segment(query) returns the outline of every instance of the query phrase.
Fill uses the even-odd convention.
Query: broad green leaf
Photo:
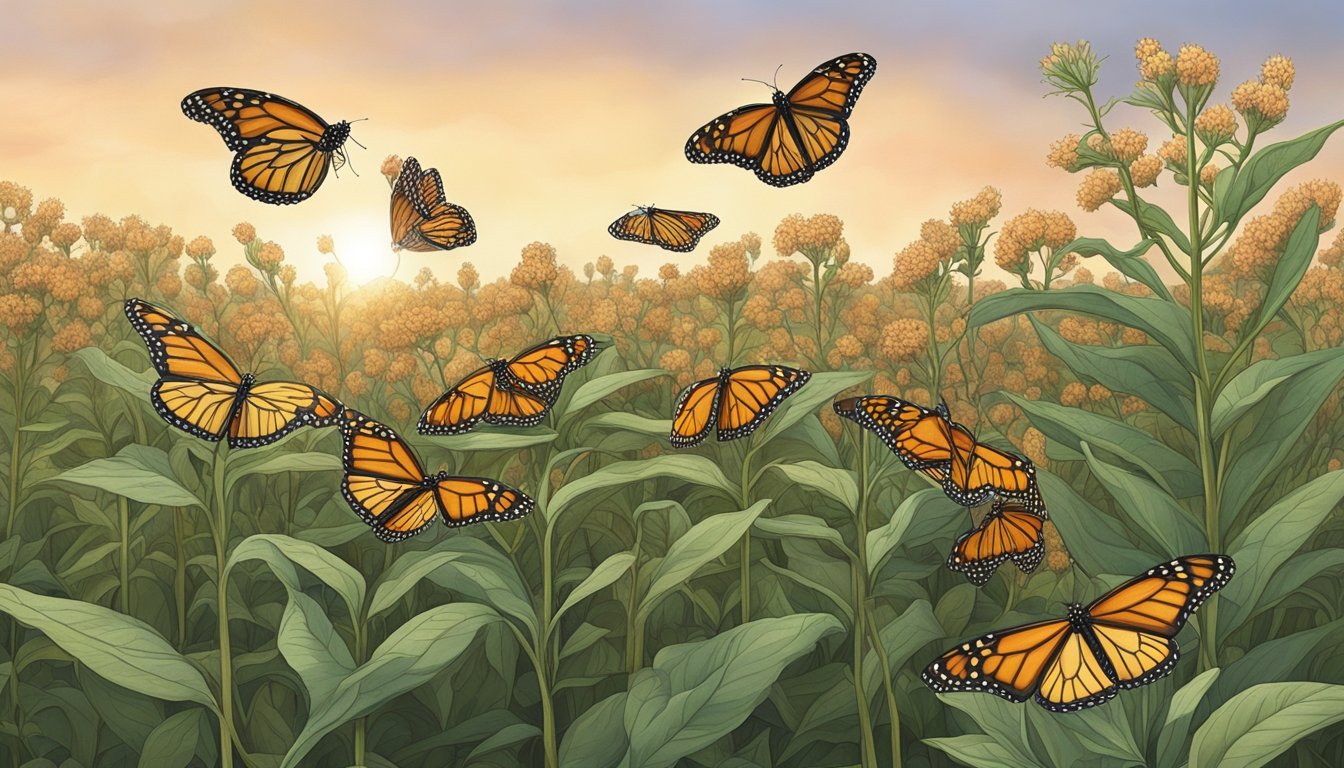
[[[1143,477],[1106,463],[1094,455],[1085,440],[1080,444],[1092,474],[1115,500],[1122,512],[1146,534],[1158,550],[1170,558],[1207,549],[1204,533],[1191,518],[1190,514],[1164,491]]]
[[[1226,549],[1237,565],[1236,575],[1223,591],[1226,601],[1233,604],[1222,609],[1220,616],[1220,634],[1235,630],[1259,608],[1261,597],[1280,566],[1303,545],[1330,515],[1344,497],[1344,470],[1336,470],[1317,477],[1296,489],[1254,518],[1231,543]]]
[[[563,420],[614,392],[637,383],[657,377],[670,375],[667,371],[660,369],[639,369],[606,375],[591,379],[577,389],[566,407]]]
[[[1143,331],[1169,351],[1189,373],[1198,370],[1194,358],[1194,345],[1185,308],[1158,298],[1129,296],[1091,285],[1079,285],[1052,291],[1031,291],[1024,289],[1011,289],[978,300],[969,314],[968,326],[976,327],[1025,312],[1058,309],[1101,318]]]
[[[1129,200],[1117,197],[1109,201],[1117,208],[1138,219],[1145,228],[1167,236],[1182,253],[1190,253],[1191,248],[1187,235],[1182,229],[1163,208],[1140,199],[1135,200],[1136,205],[1131,205]]]
[[[918,599],[909,605],[903,613],[880,628],[878,634],[882,648],[886,652],[888,665],[895,675],[918,650],[930,642],[947,636],[947,634],[939,623],[928,600]],[[864,675],[864,689],[871,698],[880,695],[882,671],[877,649],[872,648],[865,654],[863,667]]]
[[[1294,681],[1258,685],[1237,695],[1213,713],[1197,731],[1191,745],[1190,768],[1255,768],[1266,764],[1306,735],[1344,719],[1344,686],[1304,681]]]
[[[627,571],[635,561],[634,554],[627,552],[619,552],[610,556],[591,571],[585,579],[569,593],[565,600],[552,618],[551,629],[558,627],[561,617],[576,604],[611,585]]]
[[[313,702],[304,728],[281,762],[281,768],[298,765],[327,733],[343,724],[374,711],[387,702],[430,680],[468,648],[479,630],[491,622],[500,620],[499,615],[485,605],[456,603],[430,609],[413,617],[391,634],[372,654],[369,660],[338,683],[327,697]]]
[[[1262,482],[1281,469],[1284,461],[1293,453],[1300,437],[1344,376],[1344,355],[1339,355],[1312,368],[1305,370],[1279,385],[1272,398],[1268,398],[1250,410],[1240,421],[1236,434],[1247,436],[1232,443],[1221,498],[1222,503],[1221,520],[1225,534]]]
[[[1144,239],[1128,251],[1121,252],[1104,239],[1082,237],[1064,246],[1059,252],[1064,253],[1073,252],[1085,257],[1100,255],[1113,267],[1122,274],[1145,285],[1157,295],[1170,299],[1170,294],[1164,282],[1153,267],[1143,257],[1155,244],[1152,240]]]
[[[563,660],[588,648],[611,633],[610,629],[596,626],[588,622],[584,622],[566,638],[560,650],[558,658]]]
[[[1199,711],[1205,711],[1226,702],[1239,693],[1259,684],[1288,680],[1311,672],[1318,653],[1326,648],[1328,643],[1337,643],[1340,632],[1344,631],[1344,618],[1290,634],[1284,634],[1256,644],[1243,656],[1225,666],[1207,695]]]
[[[604,466],[592,473],[578,478],[562,487],[551,499],[547,509],[547,526],[554,526],[554,521],[568,505],[584,494],[599,489],[626,485],[659,477],[669,477],[686,482],[720,489],[736,498],[738,488],[727,479],[717,465],[707,457],[690,454],[667,454],[646,459],[615,462]]]
[[[1193,433],[1193,398],[1189,377],[1170,354],[1160,346],[1147,344],[1112,347],[1073,343],[1066,340],[1047,325],[1030,316],[1034,328],[1044,347],[1076,374],[1092,379],[1114,391],[1138,396]]]
[[[500,729],[481,742],[477,747],[470,752],[466,760],[470,762],[481,756],[541,735],[542,731],[534,725],[525,723],[516,723]]]
[[[648,580],[649,586],[639,599],[638,614],[645,618],[664,594],[677,588],[692,577],[702,567],[734,546],[770,503],[771,499],[762,499],[744,510],[713,515],[696,524],[671,546]]]
[[[1220,669],[1212,668],[1205,671],[1180,688],[1171,698],[1163,725],[1158,738],[1158,765],[1167,766],[1181,765],[1186,756],[1191,723],[1195,710],[1220,673]]]
[[[795,463],[772,464],[771,468],[778,471],[795,483],[826,494],[840,502],[846,510],[852,511],[857,508],[859,492],[855,474],[852,470],[840,469],[826,466],[814,461],[809,460]]]
[[[923,742],[943,751],[960,763],[975,768],[1027,768],[1031,766],[1045,766],[1034,760],[1023,757],[991,736],[980,734],[970,734],[952,737],[923,739]]]
[[[624,411],[614,411],[595,416],[585,421],[586,426],[622,431],[631,431],[658,438],[667,438],[670,434],[672,426],[672,419],[655,419]]]
[[[231,491],[238,482],[248,477],[256,475],[268,475],[286,472],[314,473],[340,470],[342,466],[340,457],[334,454],[310,451],[294,453],[264,450],[257,452],[234,452],[230,454],[226,472],[226,485]]]
[[[1202,492],[1202,478],[1197,467],[1183,455],[1143,430],[1107,416],[1046,401],[1031,400],[1013,393],[1003,392],[1004,396],[1020,408],[1034,425],[1050,439],[1081,453],[1083,440],[1128,464],[1142,469],[1149,477],[1169,494],[1177,498],[1187,498]]]
[[[217,711],[213,696],[201,673],[150,626],[139,620],[95,604],[32,593],[8,584],[0,583],[0,609],[22,624],[35,628],[72,657],[108,681],[145,695],[168,701],[191,701]]]
[[[297,589],[290,589],[276,639],[277,648],[288,664],[299,676],[308,692],[310,707],[330,696],[338,684],[356,668],[356,662],[349,649],[317,602]]]
[[[1266,288],[1266,292],[1253,321],[1241,329],[1242,333],[1252,336],[1258,335],[1278,314],[1300,283],[1316,253],[1320,232],[1320,209],[1313,204],[1301,217],[1289,235],[1282,253],[1274,264],[1274,269]]]
[[[1284,599],[1295,592],[1310,580],[1323,573],[1344,573],[1344,548],[1332,548],[1306,551],[1292,556],[1276,570],[1256,601],[1255,612],[1248,619],[1261,612],[1271,609]]]
[[[148,395],[158,377],[152,367],[136,372],[112,358],[97,346],[88,346],[75,351],[71,354],[80,360],[88,369],[95,379],[144,399],[148,404]]]
[[[963,581],[955,585],[940,596],[934,609],[935,616],[940,624],[949,635],[958,635],[964,632],[972,614],[978,594],[977,586]]]
[[[1044,738],[1053,732],[1077,744],[1071,751],[1084,754],[1101,755],[1121,760],[1124,766],[1141,766],[1145,761],[1143,751],[1138,745],[1126,712],[1127,699],[1122,698],[1102,707],[1087,709],[1074,713],[1079,716],[1062,719],[1055,714],[1035,706],[1026,709],[1027,723]]]
[[[312,543],[279,534],[257,534],[247,538],[233,550],[226,566],[226,573],[230,572],[238,563],[249,560],[261,560],[270,565],[282,558],[307,570],[334,590],[344,601],[352,622],[361,620],[366,590],[364,578],[357,570],[330,552]]]
[[[847,551],[842,538],[838,532],[819,517],[803,514],[788,514],[765,518],[757,518],[753,527],[765,537],[783,539],[795,537],[826,541],[843,551]]]
[[[492,607],[501,613],[519,620],[528,630],[534,640],[540,637],[540,626],[531,598],[514,563],[497,550],[478,538],[454,537],[438,547],[440,551],[459,555],[431,573],[428,578],[438,585],[459,593]]]
[[[1032,751],[1028,746],[1026,708],[1022,705],[989,696],[961,694],[938,694],[938,699],[950,707],[962,711],[972,719],[986,735],[998,741],[1012,755],[1016,757],[1018,765],[1030,765],[1034,763],[1030,756]]]
[[[1132,574],[1145,571],[1162,558],[1159,552],[1137,549],[1130,540],[1127,530],[1114,519],[1089,503],[1071,485],[1046,469],[1037,467],[1037,481],[1047,505],[1050,518],[1057,526],[1071,557],[1089,574]]]
[[[814,372],[811,379],[800,389],[783,402],[777,411],[769,417],[754,440],[754,445],[763,445],[809,415],[815,414],[824,404],[829,408],[829,403],[845,390],[871,379],[874,371]]]
[[[205,717],[201,709],[190,709],[173,714],[160,723],[149,735],[140,754],[138,765],[142,768],[185,768],[195,756],[205,723]]]
[[[407,551],[398,556],[391,566],[383,575],[375,588],[367,613],[368,618],[377,616],[397,603],[403,596],[434,571],[459,557],[459,553],[428,550]]]
[[[907,496],[892,513],[886,524],[868,532],[865,543],[867,567],[870,577],[876,574],[885,563],[888,557],[900,543],[911,522],[919,515],[925,506],[931,504],[948,506],[953,504],[939,488],[926,488]]]
[[[561,768],[614,768],[621,763],[629,748],[629,738],[625,729],[623,719],[628,697],[627,692],[620,692],[604,699],[584,712],[566,729],[559,747],[559,764]]]
[[[115,456],[93,460],[67,470],[54,477],[50,481],[63,481],[96,488],[140,502],[173,506],[195,506],[204,509],[206,505],[177,481],[171,474],[162,474],[166,466],[148,465],[143,461],[144,453],[158,449],[141,446],[128,446]]]
[[[758,620],[730,629],[706,640],[665,647],[656,655],[652,667],[632,675],[623,718],[630,746],[621,765],[633,768],[664,768],[705,747],[739,726],[761,704],[785,666],[812,650],[820,638],[843,630],[839,622],[828,614],[798,614],[792,616]]]
[[[1262,360],[1255,362],[1232,378],[1218,394],[1212,410],[1211,431],[1214,438],[1219,437],[1236,423],[1249,409],[1265,400],[1283,384],[1304,373],[1344,358],[1344,349],[1330,348],[1282,358]]]
[[[495,429],[488,427],[476,427],[472,432],[460,435],[442,436],[433,436],[432,443],[452,451],[469,452],[500,451],[514,451],[554,441],[558,436],[556,432],[540,427],[522,431],[508,431],[503,428]]]
[[[1315,157],[1331,134],[1344,125],[1344,120],[1314,130],[1296,138],[1264,147],[1250,156],[1229,186],[1223,209],[1218,211],[1220,223],[1236,223],[1267,195],[1271,188],[1287,173]]]

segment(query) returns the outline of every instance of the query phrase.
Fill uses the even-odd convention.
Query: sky
[[[1128,247],[1137,238],[1118,212],[1085,213],[1074,203],[1079,177],[1046,167],[1043,157],[1055,138],[1081,130],[1082,114],[1071,101],[1046,95],[1037,63],[1053,41],[1089,40],[1105,60],[1098,92],[1122,98],[1138,79],[1132,47],[1140,37],[1155,36],[1173,53],[1185,42],[1201,43],[1221,58],[1220,102],[1273,53],[1289,55],[1298,68],[1289,117],[1269,138],[1283,140],[1343,117],[1344,7],[1328,2],[1066,2],[825,3],[773,0],[666,3],[383,0],[379,2],[36,2],[0,0],[0,176],[65,202],[68,217],[137,214],[186,236],[209,235],[227,260],[239,258],[231,227],[243,220],[282,246],[304,280],[321,278],[316,238],[327,233],[356,278],[388,274],[396,263],[388,244],[388,186],[378,167],[392,153],[441,170],[448,198],[471,211],[480,239],[468,248],[425,255],[404,253],[397,277],[407,278],[424,265],[450,280],[463,260],[473,262],[486,280],[507,273],[530,241],[549,241],[575,270],[604,254],[649,273],[668,260],[686,267],[702,262],[710,247],[754,230],[768,242],[778,221],[793,212],[839,214],[855,258],[889,274],[893,254],[918,236],[919,225],[990,184],[1003,192],[1002,221],[1028,208],[1065,210],[1084,233]],[[740,78],[777,79],[785,90],[812,68],[847,51],[867,51],[879,64],[851,117],[851,144],[839,161],[804,184],[777,190],[733,165],[691,165],[681,151],[692,131],[729,108],[769,99],[768,89]],[[211,127],[185,119],[177,105],[185,94],[211,85],[263,89],[300,102],[330,122],[355,119],[349,165],[300,205],[272,206],[245,198],[228,183],[231,154]],[[610,238],[605,227],[636,204],[714,212],[723,222],[693,254],[677,254]],[[1336,137],[1309,168],[1290,177],[1344,179],[1344,138]],[[1166,138],[1153,117],[1121,104],[1107,124],[1150,132],[1150,152]]]

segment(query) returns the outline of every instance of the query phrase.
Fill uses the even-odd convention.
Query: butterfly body
[[[1175,637],[1200,605],[1230,580],[1236,568],[1231,558],[1221,555],[1190,555],[1161,564],[1119,586],[1087,605],[1071,604],[1064,619],[1044,621],[990,633],[945,652],[922,672],[922,680],[938,693],[970,691],[988,692],[1019,703],[1034,695],[1038,703],[1050,711],[1069,712],[1093,707],[1114,697],[1118,690],[1144,686],[1170,673],[1180,656]]]
[[[719,116],[691,135],[684,148],[688,160],[697,163],[730,163],[754,172],[761,181],[779,188],[805,182],[837,160],[847,146],[850,134],[848,119],[863,88],[875,72],[877,62],[867,54],[857,52],[838,57],[817,67],[786,93],[774,87],[771,103],[747,105]]]
[[[804,370],[777,365],[750,365],[737,368],[722,368],[717,376],[694,383],[681,393],[675,406],[670,441],[675,448],[691,447],[701,442],[715,429],[718,441],[734,440],[752,434],[784,400],[807,383],[811,374]]]
[[[278,205],[298,203],[310,197],[322,183],[329,169],[341,167],[347,161],[343,147],[351,134],[348,120],[330,124],[310,110],[284,97],[261,91],[239,88],[207,88],[190,93],[181,101],[181,109],[188,118],[214,127],[235,156],[229,176],[237,191],[262,202]]]
[[[306,383],[285,381],[258,381],[252,373],[241,372],[223,352],[199,335],[191,325],[140,299],[130,299],[124,304],[125,313],[149,351],[152,364],[160,377],[150,390],[151,401],[159,415],[170,424],[193,435],[213,442],[227,437],[231,448],[249,448],[270,444],[302,426],[326,427],[337,423],[341,407],[337,400]]]

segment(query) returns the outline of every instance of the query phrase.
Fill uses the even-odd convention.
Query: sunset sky
[[[602,254],[649,271],[665,261],[698,264],[711,245],[756,230],[768,241],[779,219],[793,212],[839,214],[855,257],[871,264],[879,276],[891,271],[891,255],[917,236],[919,224],[990,184],[1003,191],[1003,220],[1029,207],[1064,210],[1084,234],[1111,237],[1127,247],[1135,238],[1118,214],[1081,212],[1073,197],[1080,178],[1044,166],[1047,146],[1064,133],[1080,132],[1081,112],[1067,99],[1045,98],[1037,63],[1052,41],[1088,39],[1103,57],[1101,93],[1124,97],[1137,78],[1132,46],[1139,37],[1155,36],[1173,53],[1184,42],[1198,42],[1220,56],[1223,74],[1214,100],[1221,101],[1270,54],[1288,54],[1298,67],[1288,119],[1270,137],[1280,141],[1344,116],[1344,12],[1336,3],[1134,2],[1106,4],[994,2],[904,3],[700,2],[438,3],[427,0],[153,3],[40,3],[0,0],[0,176],[66,202],[68,217],[138,214],[187,236],[209,235],[229,260],[239,251],[229,233],[235,223],[249,220],[263,238],[280,242],[304,279],[319,278],[316,237],[331,233],[344,260],[365,277],[389,270],[388,187],[378,168],[387,154],[412,155],[443,173],[449,199],[469,208],[481,233],[476,245],[446,253],[406,256],[399,278],[427,265],[449,280],[462,260],[472,261],[486,279],[504,274],[531,240],[549,241],[574,269]],[[777,66],[784,90],[825,59],[864,50],[879,64],[853,115],[851,146],[837,163],[805,184],[776,190],[738,167],[692,165],[681,152],[689,134],[730,107],[769,99],[768,89],[740,78],[770,79]],[[354,174],[344,170],[301,205],[277,207],[247,199],[229,184],[230,154],[212,128],[186,120],[177,106],[184,94],[211,85],[265,89],[296,100],[331,121],[360,118],[352,134],[367,150],[347,143]],[[637,203],[715,212],[723,222],[692,255],[611,240],[606,225]],[[1336,137],[1297,180],[1318,176],[1344,182],[1344,138]],[[1121,105],[1108,125],[1148,131],[1151,151],[1165,138],[1153,118]]]

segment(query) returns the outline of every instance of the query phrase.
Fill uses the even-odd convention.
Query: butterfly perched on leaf
[[[257,381],[252,373],[241,373],[223,352],[199,335],[190,324],[145,301],[130,298],[124,306],[127,317],[148,348],[152,362],[160,377],[151,390],[151,400],[158,413],[169,423],[193,435],[215,442],[227,436],[230,447],[247,448],[270,444],[303,425],[321,427],[337,424],[342,407],[335,399],[309,384],[286,381]]]
[[[656,245],[666,250],[678,252],[688,252],[694,249],[702,236],[720,224],[718,216],[708,213],[662,209],[650,206],[642,207],[615,220],[608,228],[609,234],[618,239]]]
[[[946,563],[951,570],[961,572],[975,585],[982,586],[987,583],[1000,565],[1011,560],[1023,573],[1031,573],[1039,565],[1045,554],[1042,532],[1048,514],[1038,494],[1033,494],[1024,500],[996,497],[990,510],[978,526],[958,538]]]
[[[535,501],[518,490],[492,479],[451,475],[446,472],[428,475],[409,445],[387,426],[354,411],[346,411],[342,418],[343,466],[342,494],[349,505],[381,540],[388,542],[403,540],[424,530],[440,515],[446,525],[454,527],[483,522],[499,522],[520,518],[535,509]]]
[[[404,161],[399,175],[393,187],[390,208],[390,219],[393,248],[420,252],[430,252],[468,246],[475,242],[477,235],[474,223],[469,213],[460,206],[447,202],[441,177],[436,169],[422,169],[415,157],[408,157]]]
[[[786,94],[775,88],[772,103],[746,105],[715,118],[694,133],[686,143],[685,154],[692,163],[730,163],[754,172],[761,181],[776,187],[784,187],[808,181],[817,172],[835,162],[846,148],[850,135],[849,119],[861,91],[876,71],[876,60],[864,53],[850,53],[819,65]]]
[[[297,203],[307,199],[317,190],[332,167],[339,168],[347,161],[343,147],[350,134],[350,122],[328,123],[310,110],[288,99],[260,91],[238,88],[207,88],[188,94],[181,103],[182,112],[190,119],[210,125],[218,131],[228,148],[236,153],[229,176],[236,189],[247,196],[265,203],[280,205]]]
[[[837,401],[834,405],[836,412],[878,435],[906,466],[929,476],[941,485],[950,499],[963,506],[977,506],[995,495],[1024,499],[1036,493],[1035,468],[1028,459],[977,441],[970,431],[952,420],[945,403],[932,410],[892,396],[869,395]]]
[[[681,393],[674,408],[670,441],[675,448],[699,445],[716,427],[718,441],[733,440],[752,434],[783,401],[806,384],[812,375],[808,371],[777,365],[750,365],[737,368],[723,368],[717,376],[694,383]]]
[[[1071,604],[1066,618],[1033,623],[987,634],[947,651],[924,670],[921,678],[936,692],[982,691],[1020,703],[1035,693],[1036,701],[1051,711],[1068,712],[1096,706],[1112,698],[1118,690],[1146,685],[1170,673],[1180,654],[1174,638],[1192,614],[1208,597],[1228,583],[1236,568],[1231,558],[1222,555],[1206,554],[1181,557],[1159,565],[1117,587],[1085,607]]]
[[[565,377],[586,364],[603,348],[593,337],[583,334],[556,337],[526,350],[512,358],[493,359],[461,380],[425,409],[416,428],[421,434],[436,435],[458,434],[471,430],[478,422],[509,427],[528,427],[538,424],[557,400]]]

